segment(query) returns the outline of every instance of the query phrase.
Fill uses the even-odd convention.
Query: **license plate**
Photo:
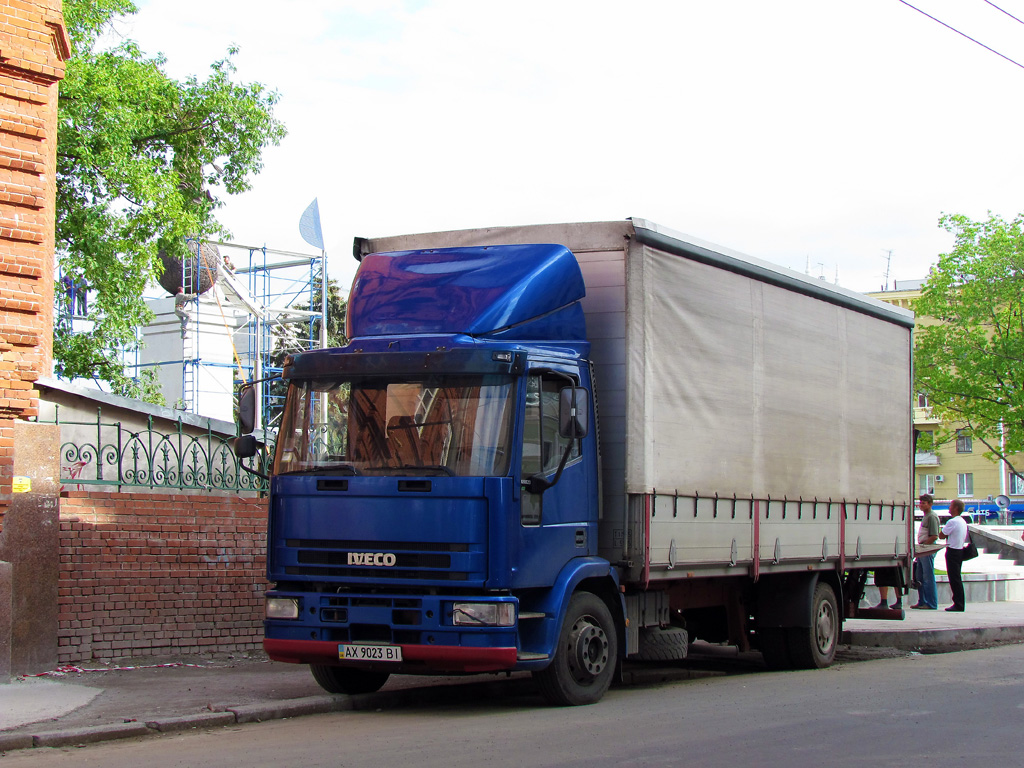
[[[402,662],[401,646],[362,644],[341,644],[339,648],[339,659],[346,660],[371,661]]]

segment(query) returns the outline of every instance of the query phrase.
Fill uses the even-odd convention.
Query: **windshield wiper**
[[[411,465],[407,464],[402,466],[401,469],[405,470],[430,471],[441,472],[453,477],[455,476],[455,472],[445,465]]]
[[[304,474],[344,474],[354,476],[361,474],[356,468],[354,464],[347,462],[339,462],[330,464],[321,464],[303,471]]]

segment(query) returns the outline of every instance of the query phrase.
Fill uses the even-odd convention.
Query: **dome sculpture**
[[[171,295],[176,294],[179,286],[184,286],[185,293],[202,294],[211,289],[217,279],[223,262],[217,245],[191,240],[187,244],[190,255],[188,264],[167,254],[162,249],[158,254],[165,269],[159,279],[160,285]],[[189,278],[186,282],[186,272]]]

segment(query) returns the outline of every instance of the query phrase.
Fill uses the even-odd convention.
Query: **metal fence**
[[[153,416],[148,416],[145,428],[135,431],[120,422],[103,422],[99,407],[95,421],[62,421],[58,412],[53,422],[61,427],[60,457],[62,490],[77,490],[96,486],[138,489],[194,491],[261,492],[267,490],[267,480],[245,470],[242,465],[268,475],[273,453],[272,443],[252,459],[239,460],[233,452],[233,438],[208,430],[204,432],[187,428],[179,419],[170,433],[155,429]]]

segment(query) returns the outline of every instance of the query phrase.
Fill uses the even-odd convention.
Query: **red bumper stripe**
[[[515,667],[517,659],[516,648],[488,648],[445,646],[401,645],[403,662],[386,666],[405,673],[424,672],[483,672],[507,670]],[[264,638],[263,648],[272,660],[284,662],[310,664],[338,663],[338,642],[305,640],[289,640]]]

